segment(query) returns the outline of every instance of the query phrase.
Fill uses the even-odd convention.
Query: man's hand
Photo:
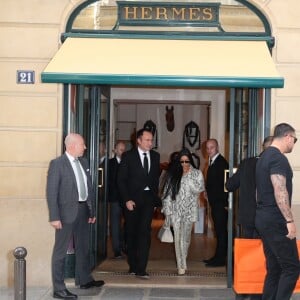
[[[60,220],[55,220],[57,221],[52,221],[50,222],[51,226],[55,228],[56,229],[62,229],[62,224]]]
[[[93,224],[96,222],[96,217],[93,217],[88,219],[88,223]]]
[[[289,239],[293,239],[296,238],[296,227],[294,222],[290,223],[287,223],[288,234],[286,235]]]
[[[129,211],[133,211],[135,207],[135,202],[131,200],[130,200],[126,202],[126,206]]]

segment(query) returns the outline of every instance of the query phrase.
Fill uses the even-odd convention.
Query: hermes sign
[[[219,26],[219,11],[220,3],[185,3],[163,2],[162,3],[156,2],[121,1],[117,1],[118,9],[118,25],[135,26],[133,25],[146,26],[197,26],[206,27]]]

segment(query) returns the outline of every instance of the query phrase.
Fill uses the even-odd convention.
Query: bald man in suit
[[[64,280],[65,259],[70,240],[74,235],[75,247],[75,283],[82,289],[87,289],[93,287],[100,287],[105,283],[101,280],[95,281],[91,275],[91,268],[89,260],[89,230],[90,224],[94,224],[96,220],[94,207],[95,203],[90,174],[87,160],[82,157],[86,148],[84,140],[79,134],[71,133],[65,139],[66,152],[61,156],[51,161],[49,166],[46,190],[50,224],[55,230],[55,242],[52,255],[52,269],[53,297],[59,299],[77,299],[77,295],[70,292],[66,287]]]
[[[209,204],[211,208],[211,214],[214,226],[216,237],[216,249],[213,257],[204,261],[207,267],[218,267],[225,266],[227,254],[227,227],[228,213],[227,209],[228,203],[228,193],[224,189],[224,172],[229,166],[227,161],[219,152],[219,147],[216,139],[209,139],[206,143],[206,151],[210,161],[206,176],[206,191]]]

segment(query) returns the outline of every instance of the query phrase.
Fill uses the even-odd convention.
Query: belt
[[[86,204],[88,202],[86,201],[78,201],[79,204]]]

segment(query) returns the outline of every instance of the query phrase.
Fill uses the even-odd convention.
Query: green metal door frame
[[[110,111],[110,87],[98,85],[64,85],[64,110],[63,131],[65,136],[70,132],[75,132],[80,134],[84,137],[87,147],[86,154],[90,167],[90,172],[94,189],[94,194],[96,201],[96,208],[97,225],[91,225],[90,231],[91,235],[90,244],[90,264],[94,267],[107,256],[107,189],[105,185],[107,184],[107,167],[104,167],[104,186],[101,185],[104,192],[100,197],[99,188],[99,181],[103,179],[99,177],[99,155],[100,133],[102,129],[100,120],[102,113],[102,105],[105,100],[107,108],[105,114],[106,122],[105,143],[107,147],[106,152],[109,153],[110,131],[109,125]],[[74,263],[73,258],[67,256],[67,267],[66,272],[70,277],[74,277]],[[71,116],[71,106],[70,99],[71,95],[70,90],[72,88],[76,89],[75,106],[74,117]],[[105,159],[105,166],[108,162],[108,159]]]
[[[258,139],[258,132],[254,131],[257,130],[258,116],[256,113],[258,108],[258,97],[259,89],[251,89],[249,96],[249,128],[247,157],[256,156],[261,142]],[[236,111],[236,101],[237,89],[231,87],[230,92],[230,109],[229,132],[229,176],[233,176],[233,168],[241,161],[241,157],[236,161],[235,155],[236,133],[237,132],[236,127],[235,120],[241,117],[242,111],[240,110]],[[234,200],[233,193],[230,191],[228,201],[228,248],[227,271],[227,286],[232,288],[233,280],[233,253],[234,231]],[[270,134],[270,110],[271,96],[270,89],[263,89],[264,94],[263,101],[263,134],[262,139]]]
[[[228,234],[227,269],[227,286],[232,288],[233,274],[233,258],[232,254],[233,248],[233,193],[229,193],[228,202]],[[235,103],[236,89],[232,88],[230,90],[230,123],[229,128],[230,132],[229,145],[229,176],[232,176],[233,172],[234,154],[234,137],[235,107]]]

